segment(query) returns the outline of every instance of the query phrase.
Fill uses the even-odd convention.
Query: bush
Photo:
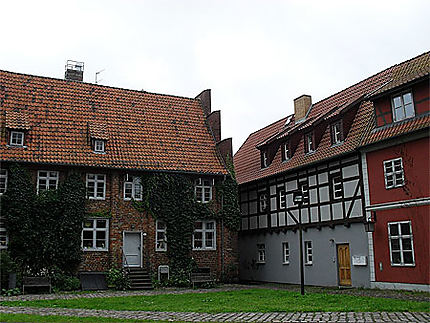
[[[12,273],[17,273],[18,269],[18,267],[14,260],[11,258],[10,253],[6,250],[2,250],[0,253],[0,263],[1,283],[0,287],[1,286],[2,290],[6,290],[7,287],[8,289],[9,274]]]
[[[51,275],[51,281],[54,288],[55,289],[61,291],[72,291],[79,290],[80,288],[80,280],[76,277],[64,274],[65,273],[58,272]]]
[[[107,277],[107,281],[108,285],[113,287],[114,289],[119,290],[125,290],[129,288],[130,286],[129,278],[123,270],[115,268],[111,268],[108,273],[106,279]]]
[[[12,296],[21,295],[21,290],[18,288],[14,288],[12,289],[2,289],[1,291],[1,295],[6,296]]]

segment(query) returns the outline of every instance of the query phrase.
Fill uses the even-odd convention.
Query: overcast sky
[[[101,84],[126,88],[191,97],[208,88],[212,89],[212,108],[221,110],[223,138],[232,137],[235,152],[249,134],[293,112],[293,99],[303,94],[310,94],[314,103],[392,65],[413,57],[430,49],[430,1],[240,1],[154,1],[39,1],[0,0],[0,6],[0,69],[24,73],[63,78],[66,59],[72,59],[85,62],[84,81],[94,82],[95,72],[104,69],[100,76]]]

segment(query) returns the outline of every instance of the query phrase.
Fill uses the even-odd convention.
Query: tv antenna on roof
[[[95,84],[99,84],[97,83],[103,80],[100,79],[99,81],[98,76],[98,75],[104,71],[106,70],[104,69],[101,70],[95,73]]]

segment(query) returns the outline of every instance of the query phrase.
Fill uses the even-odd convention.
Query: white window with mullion
[[[132,177],[131,180],[127,181],[124,182],[124,200],[132,200],[130,199],[139,200],[137,201],[142,200],[142,189],[141,178],[139,177]]]
[[[394,266],[414,266],[415,264],[414,258],[413,237],[412,232],[411,221],[402,221],[400,222],[392,222],[388,223],[388,228],[389,242],[391,265]]]
[[[162,220],[156,220],[156,251],[167,251],[167,246],[166,227],[166,223]]]
[[[266,253],[265,244],[261,243],[259,244],[257,244],[257,263],[261,263],[261,264],[266,262]]]
[[[312,241],[304,241],[304,245],[305,259],[305,265],[312,265],[313,261],[313,256]]]
[[[37,184],[37,193],[42,192],[40,191],[55,190],[58,188],[59,175],[59,171],[52,171],[40,170],[38,171]]]
[[[11,131],[10,134],[10,146],[24,146],[24,132],[22,131]]]
[[[207,203],[212,200],[212,192],[213,180],[201,178],[199,178],[195,180],[194,184],[195,193],[195,197],[197,201],[203,203]]]
[[[290,252],[289,247],[289,243],[287,242],[283,242],[282,245],[283,265],[284,263],[285,265],[289,264]]]
[[[393,118],[395,122],[414,117],[415,113],[412,93],[410,90],[399,95],[393,96],[392,101],[393,114]]]
[[[216,250],[216,222],[213,220],[200,220],[195,222],[195,226],[193,236],[193,250]]]
[[[6,192],[7,188],[8,175],[8,171],[5,169],[0,169],[0,195],[4,194]]]
[[[106,184],[106,175],[102,174],[87,174],[86,182],[87,194],[87,198],[92,199],[100,200],[104,200],[105,198]]]
[[[402,161],[402,158],[395,158],[397,159],[388,160],[383,162],[384,167],[385,185],[387,189],[399,187],[403,186],[405,182],[404,179],[404,173]]]
[[[96,219],[87,219],[83,222],[82,237],[82,249],[85,251],[108,251],[109,226],[109,219],[104,219],[98,218]]]

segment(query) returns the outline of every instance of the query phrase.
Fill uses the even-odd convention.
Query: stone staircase
[[[130,267],[128,271],[128,275],[130,282],[130,290],[148,290],[153,289],[152,283],[151,279],[147,270],[142,268],[136,268]]]

